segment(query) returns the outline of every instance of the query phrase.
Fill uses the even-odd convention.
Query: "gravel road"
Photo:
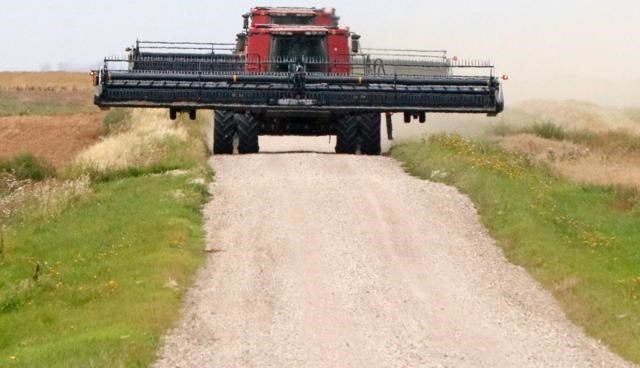
[[[181,322],[167,337],[156,367],[624,367],[628,365],[566,320],[554,299],[522,269],[508,263],[480,223],[472,203],[453,188],[408,177],[391,158],[329,155],[317,152],[216,157],[210,161],[217,174],[212,190],[215,199],[207,206],[208,249],[214,250],[189,293]],[[260,140],[267,152],[283,148],[301,150],[289,139]],[[319,150],[331,150],[326,138],[306,142]]]

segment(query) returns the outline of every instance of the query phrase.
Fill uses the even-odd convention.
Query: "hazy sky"
[[[462,58],[493,59],[500,73],[509,73],[515,96],[524,98],[561,91],[560,96],[573,93],[567,84],[575,87],[577,94],[589,92],[598,95],[603,86],[613,89],[625,89],[624,96],[637,92],[640,87],[628,86],[628,81],[640,82],[640,0],[482,0],[416,1],[362,0],[317,2],[305,0],[292,1],[242,0],[231,1],[197,0],[168,1],[146,0],[73,1],[69,0],[4,0],[0,14],[0,70],[39,70],[46,67],[54,69],[62,65],[84,68],[97,65],[103,56],[119,54],[137,38],[149,40],[175,40],[232,42],[241,25],[241,14],[254,5],[336,6],[343,23],[362,35],[363,47],[443,48]],[[616,95],[608,97],[615,102]]]

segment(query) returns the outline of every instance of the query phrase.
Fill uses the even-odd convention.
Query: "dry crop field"
[[[0,143],[0,159],[15,154],[29,152],[39,157],[44,158],[58,166],[65,164],[80,151],[95,142],[100,132],[103,115],[92,103],[92,89],[89,76],[82,73],[72,73],[53,72],[49,73],[0,73]]]

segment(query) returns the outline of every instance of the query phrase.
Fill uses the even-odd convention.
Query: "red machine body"
[[[251,14],[251,26],[246,32],[245,54],[247,59],[247,71],[256,73],[276,71],[278,65],[274,65],[273,60],[284,59],[294,54],[300,50],[286,50],[295,47],[300,47],[301,39],[307,40],[307,47],[313,48],[312,57],[324,64],[324,69],[319,71],[331,73],[348,74],[350,69],[349,27],[338,26],[338,18],[333,9],[268,8],[253,8]],[[285,44],[279,48],[275,47],[279,39]],[[298,39],[295,42],[286,43],[286,39]]]

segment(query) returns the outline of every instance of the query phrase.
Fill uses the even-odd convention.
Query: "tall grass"
[[[568,137],[566,130],[561,126],[551,121],[536,121],[530,124],[524,124],[518,127],[509,124],[503,121],[501,121],[491,127],[491,133],[500,136],[505,136],[519,134],[532,134],[542,138],[556,140],[563,140]]]
[[[158,172],[185,167],[192,167],[203,163],[203,153],[206,149],[204,138],[199,136],[196,128],[186,128],[187,122],[169,120],[164,111],[144,110],[136,110],[125,115],[117,124],[121,127],[129,127],[122,131],[115,130],[115,134],[106,137],[100,142],[80,153],[69,169],[71,175],[78,173],[87,173],[95,179],[100,178],[105,179],[130,175],[138,175],[150,172]]]
[[[568,130],[558,124],[551,122],[535,122],[532,124],[517,128],[504,123],[500,123],[493,126],[491,132],[496,135],[502,137],[519,134],[531,134],[541,138],[560,141],[569,141],[575,143],[584,145],[590,148],[604,150],[610,153],[614,152],[625,153],[636,153],[640,152],[640,136],[631,133],[627,131],[615,130],[600,132],[596,132],[585,129],[577,130]]]
[[[13,223],[24,221],[28,219],[34,220],[54,217],[74,201],[87,195],[90,191],[89,181],[87,177],[83,176],[74,179],[62,180],[55,179],[56,171],[51,164],[30,154],[19,154],[13,157],[0,161],[0,226],[5,227]]]
[[[636,108],[617,109],[604,107],[589,103],[576,101],[533,101],[508,110],[489,130],[490,134],[502,137],[519,134],[531,134],[542,138],[560,141],[568,141],[586,146],[592,149],[600,151],[606,156],[613,153],[624,154],[631,154],[640,152],[640,109]]]
[[[609,153],[615,152],[622,153],[640,153],[640,136],[635,135],[622,131],[613,131],[598,133],[583,130],[569,133],[567,138],[573,142],[586,145],[592,148],[603,150]]]
[[[123,108],[115,108],[110,111],[104,116],[103,121],[102,135],[105,136],[114,135],[125,131],[130,129],[131,120],[131,110]]]
[[[5,226],[30,220],[45,220],[56,216],[75,202],[84,198],[91,193],[90,183],[87,176],[65,180],[49,179],[38,182],[27,180],[18,180],[13,175],[0,175],[0,224]]]
[[[587,130],[595,132],[617,131],[621,130],[640,135],[640,125],[635,117],[638,109],[624,109],[600,106],[592,103],[568,100],[564,101],[540,100],[538,101],[528,101],[506,111],[501,118],[513,125],[526,124],[537,121],[550,121],[570,131],[575,130]]]
[[[32,180],[39,181],[48,178],[56,177],[56,171],[53,165],[44,159],[35,157],[35,156],[29,153],[22,153],[9,158],[0,159],[0,173],[7,173],[12,175],[18,180]]]
[[[567,179],[578,183],[626,187],[640,189],[640,109],[636,108],[623,109],[598,106],[594,104],[575,101],[532,101],[510,109],[501,116],[490,132],[503,147],[513,152],[521,153],[536,162],[546,164],[558,174]]]
[[[556,140],[564,140],[567,136],[565,129],[558,125],[549,121],[544,122],[536,122],[530,127],[524,129],[524,132],[534,134],[542,138]]]

